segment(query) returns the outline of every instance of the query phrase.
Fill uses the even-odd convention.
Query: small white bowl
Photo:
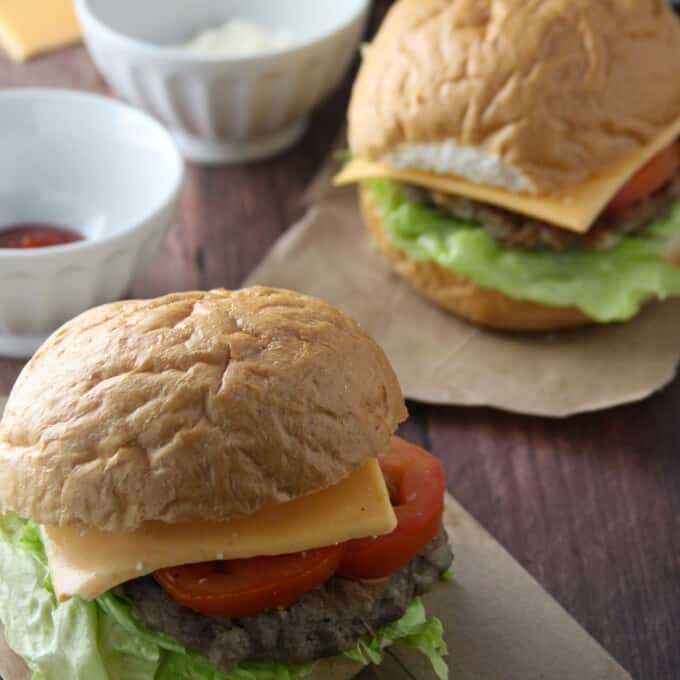
[[[1,90],[0,96],[0,229],[18,223],[53,223],[79,231],[86,240],[60,246],[30,249],[0,248],[0,356],[19,358],[29,357],[56,327],[91,306],[117,299],[126,293],[136,275],[144,271],[174,217],[177,200],[184,173],[183,161],[170,135],[154,119],[126,105],[104,97],[61,90],[39,89]]]
[[[117,93],[156,116],[169,126],[187,160],[209,164],[227,164],[256,160],[275,154],[296,142],[306,129],[306,115],[339,84],[361,40],[370,4],[369,0],[141,0],[75,0],[88,49],[105,78]],[[178,47],[203,30],[219,26],[231,18],[246,19],[273,30],[285,30],[293,37],[290,45],[239,58],[199,55]]]

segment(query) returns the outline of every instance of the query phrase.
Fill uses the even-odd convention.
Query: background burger
[[[154,300],[116,303],[86,312],[57,331],[26,366],[12,391],[0,428],[0,616],[8,643],[40,680],[295,680],[299,678],[350,678],[367,663],[380,663],[385,645],[402,642],[429,655],[440,678],[446,677],[441,623],[427,619],[418,596],[438,580],[452,560],[441,523],[444,483],[440,463],[426,452],[391,436],[406,412],[396,377],[380,348],[353,321],[322,301],[286,291],[255,288],[232,292],[181,293]]]
[[[588,0],[402,0],[394,5],[373,43],[367,47],[349,108],[349,138],[353,159],[338,178],[339,183],[361,182],[361,205],[367,227],[394,269],[423,295],[448,310],[477,323],[500,329],[538,330],[630,319],[646,300],[680,294],[680,270],[671,264],[678,256],[680,177],[680,24],[663,0],[593,2]]]

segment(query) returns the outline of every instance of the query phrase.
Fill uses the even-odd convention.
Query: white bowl
[[[83,241],[61,246],[21,250],[0,248],[0,355],[21,358],[30,356],[52,330],[87,308],[124,296],[136,275],[144,270],[173,219],[184,172],[183,161],[167,131],[152,118],[124,104],[103,97],[60,90],[24,89],[0,91],[0,228],[19,223],[52,223],[72,228],[85,236]]]
[[[272,155],[295,143],[305,130],[307,114],[339,84],[362,38],[370,0],[141,0],[76,0],[76,5],[89,52],[114,91],[158,117],[169,127],[187,159],[210,164],[225,164],[255,160]],[[239,58],[197,55],[178,47],[200,31],[218,26],[231,18],[248,19],[268,28],[285,30],[293,36],[290,45]]]

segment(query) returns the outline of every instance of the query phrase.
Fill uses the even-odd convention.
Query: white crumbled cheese
[[[281,30],[273,31],[249,20],[241,19],[230,19],[221,26],[200,32],[181,47],[184,49],[197,53],[227,56],[244,56],[274,48],[286,46],[292,42],[292,35],[287,31]]]
[[[144,568],[144,566],[142,562],[137,562],[136,566],[136,570],[139,572],[141,572]]]
[[[223,553],[219,553],[216,555],[216,559],[218,560],[222,560],[224,559],[224,555]]]

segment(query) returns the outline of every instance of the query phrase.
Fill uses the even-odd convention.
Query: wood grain
[[[638,679],[669,680],[680,678],[680,493],[680,381],[676,380],[668,389],[642,403],[560,421],[515,416],[484,409],[434,408],[410,403],[411,421],[400,430],[407,438],[431,448],[446,464],[449,489],[600,642]],[[342,124],[351,81],[348,77],[340,90],[317,112],[306,135],[297,147],[272,161],[231,169],[190,168],[178,218],[149,273],[133,287],[131,295],[149,296],[182,289],[237,286],[277,238],[304,210],[302,194]],[[0,88],[43,85],[107,92],[83,48],[71,48],[22,65],[13,65],[0,55]],[[21,367],[19,362],[0,361],[0,392],[9,391]],[[378,2],[376,19],[388,3]]]
[[[680,499],[675,489],[680,475],[678,413],[680,406],[680,383],[676,380],[668,390],[642,403],[561,421],[549,421],[508,415],[484,410],[429,409],[425,417],[431,448],[445,460],[449,489],[559,601],[637,678],[680,678],[678,631],[680,627]]]

